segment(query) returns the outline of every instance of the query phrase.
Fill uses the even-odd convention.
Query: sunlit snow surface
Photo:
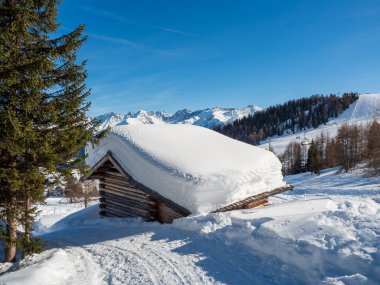
[[[61,216],[73,211],[75,207],[51,201],[39,207],[44,213],[40,218],[39,225],[47,225],[57,221],[51,228],[37,228],[39,236],[47,243],[47,251],[28,258],[9,268],[9,264],[2,265],[0,284],[92,284],[286,284],[379,284],[380,268],[380,178],[364,178],[361,170],[336,175],[337,169],[329,169],[318,176],[308,173],[286,177],[287,182],[296,186],[293,192],[278,195],[271,200],[271,205],[262,208],[207,215],[193,216],[177,220],[171,225],[161,225],[157,223],[148,223],[133,219],[121,219],[99,218],[97,205],[62,218]]]

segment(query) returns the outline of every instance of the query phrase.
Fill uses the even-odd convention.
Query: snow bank
[[[172,226],[182,230],[198,232],[211,240],[224,240],[227,245],[243,244],[252,250],[252,259],[259,257],[259,264],[267,264],[260,268],[271,280],[257,284],[322,284],[378,284],[380,274],[379,255],[379,223],[380,205],[370,199],[364,200],[338,201],[324,198],[319,199],[300,201],[294,201],[262,208],[219,213],[203,216],[196,216],[175,220]],[[258,269],[255,273],[260,274]]]
[[[285,185],[281,172],[281,164],[275,155],[270,152],[232,139],[205,128],[188,125],[128,125],[114,127],[106,137],[94,148],[88,147],[87,151],[89,155],[87,162],[90,166],[95,165],[108,151],[112,151],[115,158],[134,179],[187,209],[193,213],[206,213],[256,194],[272,190]]]
[[[0,284],[13,285],[40,284],[48,284],[63,285],[76,284],[89,285],[104,284],[101,280],[97,273],[99,270],[97,265],[89,258],[86,257],[90,254],[78,254],[78,250],[74,249],[55,249],[53,250],[46,251],[38,255],[30,256],[25,259],[20,261],[16,266],[18,266],[18,270],[7,273],[0,278]]]

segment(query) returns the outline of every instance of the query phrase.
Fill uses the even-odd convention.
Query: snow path
[[[157,240],[153,237],[158,231],[153,232],[145,227],[143,224],[133,222],[130,224],[125,224],[126,228],[123,232],[128,231],[132,229],[137,230],[142,227],[149,231],[134,233],[127,238],[124,233],[122,238],[117,238],[106,241],[102,241],[102,235],[99,235],[99,230],[91,228],[85,228],[81,230],[62,235],[58,232],[50,235],[46,235],[45,239],[51,247],[57,246],[74,250],[72,258],[76,259],[78,255],[86,256],[90,256],[90,262],[96,264],[99,269],[100,281],[96,284],[212,284],[216,284],[215,280],[206,276],[206,273],[195,264],[201,259],[197,254],[181,255],[174,251],[178,248],[184,246],[188,243],[184,240],[173,240],[169,242],[167,238]],[[114,230],[117,237],[120,233],[120,228],[107,228],[111,231]],[[94,240],[90,241],[88,236],[92,236]],[[84,235],[86,240],[82,239],[82,243],[79,242]],[[155,225],[156,231],[161,226]],[[83,274],[88,274],[84,270]],[[49,241],[50,238],[54,240]]]

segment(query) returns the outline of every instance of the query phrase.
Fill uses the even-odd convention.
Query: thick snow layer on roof
[[[91,166],[95,165],[107,152],[111,151],[115,159],[119,162],[126,172],[137,181],[165,197],[186,208],[193,213],[206,213],[257,194],[275,189],[285,185],[281,172],[281,163],[273,153],[232,139],[205,128],[188,125],[126,125],[114,127],[104,139],[94,148],[88,147],[89,156],[87,162]]]

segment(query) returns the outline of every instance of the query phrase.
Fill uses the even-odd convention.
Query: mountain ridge
[[[239,108],[229,108],[215,107],[192,111],[189,109],[182,109],[177,111],[173,114],[162,111],[150,111],[140,110],[136,112],[129,112],[125,115],[117,112],[110,112],[96,117],[100,122],[99,130],[100,130],[119,125],[132,124],[163,124],[167,123],[172,124],[190,124],[205,127],[210,129],[223,126],[236,120],[252,114],[263,109],[254,105],[248,105],[247,107]]]

